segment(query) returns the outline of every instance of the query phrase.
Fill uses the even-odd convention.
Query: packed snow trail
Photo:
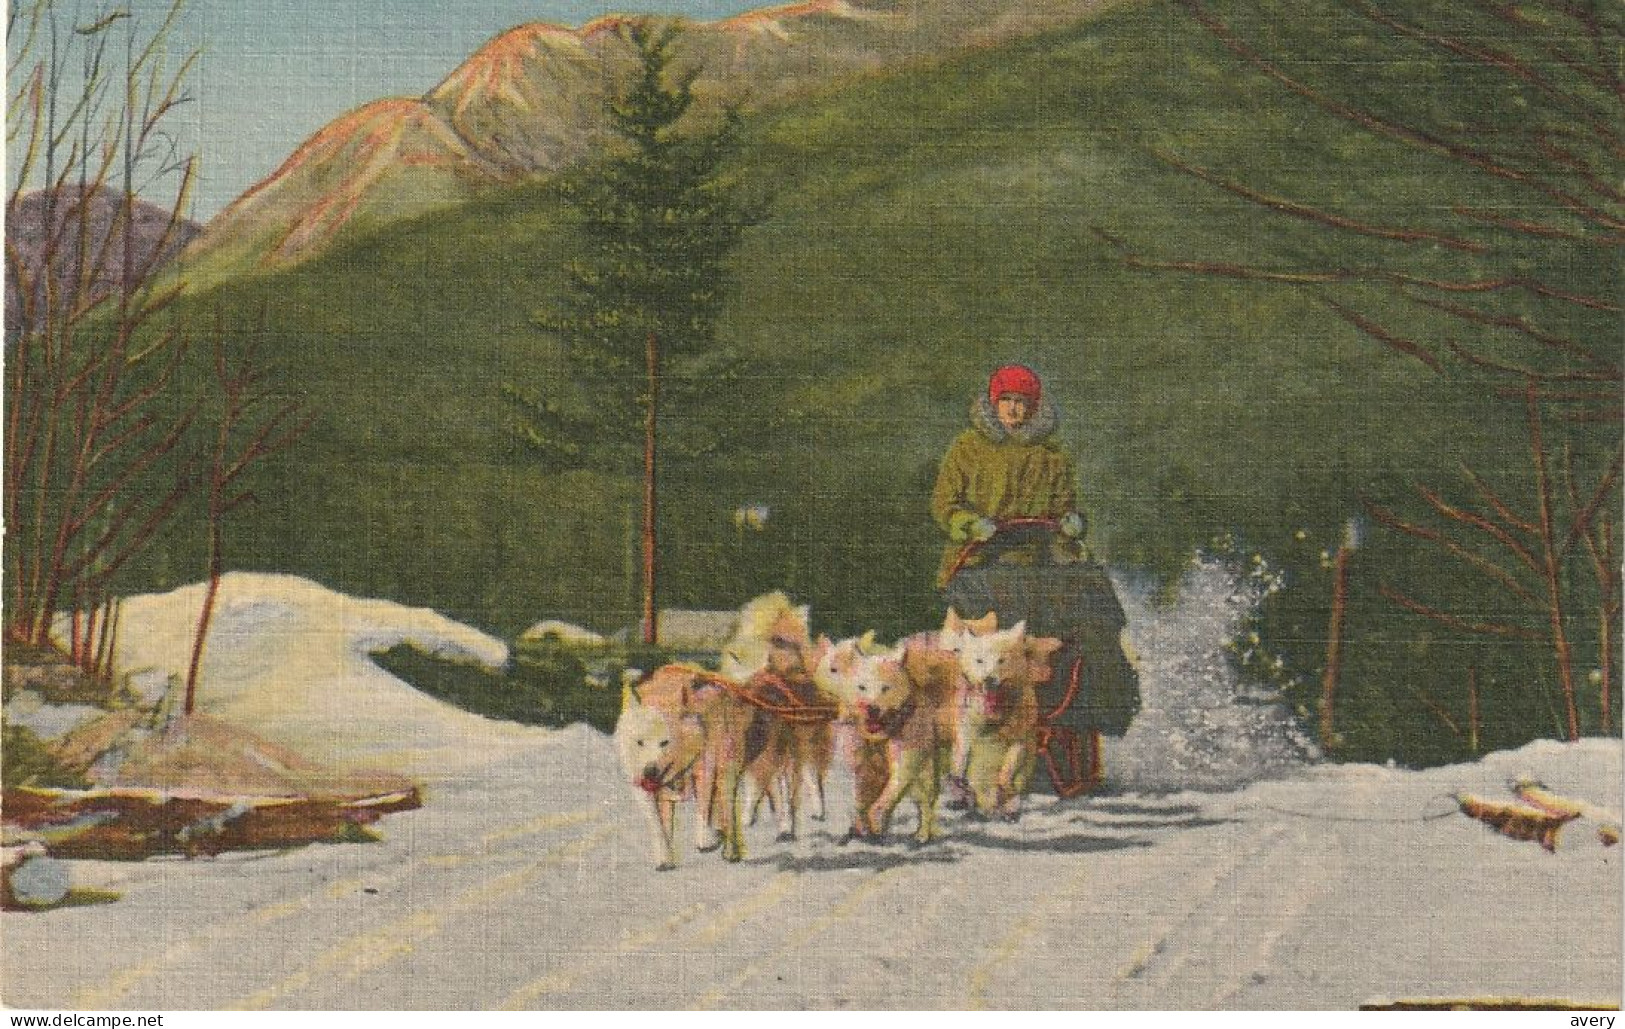
[[[609,740],[582,726],[554,732],[495,724],[484,747],[476,719],[405,691],[419,773],[429,784],[426,807],[382,821],[383,841],[211,859],[72,864],[76,888],[117,891],[119,900],[3,917],[3,1003],[47,1009],[1020,1008],[1346,1008],[1381,999],[1502,996],[1616,1004],[1620,998],[1620,848],[1602,847],[1588,818],[1566,827],[1555,854],[1504,837],[1451,811],[1457,791],[1505,796],[1508,781],[1528,774],[1561,793],[1619,810],[1620,743],[1539,744],[1465,765],[1420,772],[1271,760],[1272,780],[1230,771],[1244,764],[1220,748],[1209,766],[1248,783],[1232,791],[1162,793],[1140,786],[1064,803],[1040,796],[1018,825],[945,817],[946,839],[927,847],[838,841],[851,809],[847,784],[833,784],[830,817],[792,843],[776,842],[770,818],[750,830],[744,863],[688,852],[676,872],[656,873],[639,796],[622,782]],[[276,689],[275,661],[244,640],[238,659],[216,668],[222,699],[244,688]],[[1149,714],[1179,661],[1152,650],[1156,624],[1143,619]],[[356,642],[328,641],[324,691],[343,690]],[[1133,728],[1116,755],[1123,775],[1155,756],[1135,750]],[[275,583],[275,606],[334,603]],[[257,582],[242,578],[243,610],[262,619],[277,611],[247,602]],[[435,635],[422,613],[395,613],[425,638]],[[363,631],[376,634],[387,608],[368,608]],[[366,672],[365,687],[381,703],[391,687]],[[306,731],[314,723],[288,714],[276,723]],[[1292,748],[1268,723],[1260,737]],[[1231,704],[1216,702],[1210,719],[1226,719]]]
[[[691,852],[676,872],[655,873],[637,798],[618,782],[609,746],[586,728],[538,734],[533,751],[495,762],[484,776],[444,783],[424,809],[385,820],[383,842],[194,861],[74,864],[78,884],[119,890],[118,902],[5,917],[5,1003],[28,1008],[247,1009],[834,1007],[1014,1008],[1344,1008],[1384,998],[1519,996],[1608,1003],[1619,1000],[1619,851],[1602,847],[1584,821],[1567,828],[1554,855],[1448,813],[1450,790],[1501,790],[1510,777],[1532,773],[1560,791],[1582,795],[1620,777],[1617,743],[1541,744],[1474,765],[1420,772],[1338,767],[1233,793],[1038,801],[1019,825],[946,819],[947,838],[933,846],[841,844],[830,835],[845,805],[798,843],[778,843],[770,826],[753,827],[743,864]]]

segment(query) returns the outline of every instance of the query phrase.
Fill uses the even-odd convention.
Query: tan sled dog
[[[874,654],[871,634],[862,640],[850,640],[834,645],[818,664],[816,679],[820,687],[838,699],[842,719],[852,725],[858,741],[853,755],[857,805],[852,832],[857,836],[884,835],[893,811],[903,799],[913,799],[919,813],[914,839],[922,844],[937,837],[936,809],[941,774],[942,724],[949,683],[936,674],[942,663],[925,655],[911,661],[908,644]],[[919,679],[909,672],[910,663],[920,671]]]
[[[830,643],[825,637],[815,644],[810,635],[810,608],[794,606],[781,591],[753,599],[742,608],[739,629],[723,650],[720,674],[741,684],[760,708],[752,725],[743,810],[752,824],[764,798],[776,814],[780,839],[795,839],[805,798],[815,821],[825,819],[825,782],[833,760],[834,734],[829,716],[835,704],[816,687],[812,670]]]
[[[623,689],[623,707],[614,735],[623,768],[635,789],[647,796],[655,834],[658,870],[674,869],[678,862],[675,819],[677,803],[687,795],[696,799],[695,842],[700,851],[721,847],[725,860],[740,861],[744,853],[738,808],[738,788],[754,709],[737,697],[718,676],[688,665],[666,665],[639,682],[627,682]]]
[[[1018,818],[1036,766],[1039,722],[1037,687],[1051,678],[1051,660],[1063,642],[1057,639],[1028,636],[1024,621],[1003,631],[997,629],[994,613],[971,622],[950,609],[941,637],[942,646],[956,655],[959,673],[953,697],[953,754],[949,773],[950,807],[971,808],[985,816],[997,815],[1012,820]]]

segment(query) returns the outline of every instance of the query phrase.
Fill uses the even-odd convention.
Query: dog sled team
[[[932,516],[948,538],[937,580],[949,607],[944,625],[883,648],[870,636],[836,642],[811,636],[809,612],[776,592],[749,604],[717,670],[674,664],[628,681],[616,737],[627,773],[648,800],[664,869],[677,862],[676,809],[685,798],[694,799],[696,844],[736,861],[743,855],[743,827],[765,803],[777,815],[781,835],[794,837],[803,808],[823,818],[826,776],[840,752],[854,783],[853,837],[883,836],[898,806],[910,801],[918,814],[914,838],[923,844],[938,836],[937,807],[945,787],[949,806],[991,817],[1018,818],[1042,754],[1055,792],[1068,797],[1099,782],[1099,731],[1122,733],[1139,705],[1137,677],[1119,642],[1125,618],[1105,571],[1088,556],[1074,463],[1053,437],[1059,420],[1037,374],[1022,364],[997,368],[970,407],[970,425],[953,441],[943,460],[931,499]],[[1088,662],[1088,689],[1080,690],[1080,669]]]
[[[660,869],[674,868],[679,860],[678,806],[690,800],[695,846],[737,861],[744,855],[744,829],[766,806],[777,817],[781,840],[795,838],[803,814],[822,821],[826,813],[826,782],[838,755],[849,767],[854,796],[850,837],[884,837],[897,807],[910,801],[915,813],[914,841],[925,844],[940,835],[936,809],[945,789],[949,808],[1015,820],[1033,780],[1038,755],[1040,715],[1036,689],[1054,674],[1050,663],[1062,641],[1030,635],[1022,622],[1000,629],[995,613],[971,621],[950,610],[941,629],[915,634],[890,647],[877,645],[871,634],[838,642],[810,636],[809,611],[776,592],[747,604],[717,671],[683,663],[665,666],[646,676],[629,669],[615,738],[624,769],[652,817]]]

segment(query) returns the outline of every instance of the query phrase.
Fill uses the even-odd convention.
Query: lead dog
[[[643,679],[632,669],[623,683],[623,706],[613,734],[622,765],[633,787],[646,797],[654,831],[658,870],[677,867],[676,805],[687,796],[695,799],[695,844],[700,851],[721,847],[723,859],[738,862],[744,854],[738,807],[739,786],[754,709],[740,699],[719,676],[691,666],[666,665]]]

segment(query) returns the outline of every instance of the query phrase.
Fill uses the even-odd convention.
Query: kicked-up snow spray
[[[1243,678],[1226,650],[1268,589],[1267,581],[1241,574],[1221,559],[1201,556],[1187,569],[1174,604],[1157,604],[1154,584],[1115,581],[1128,617],[1128,639],[1138,660],[1142,709],[1122,738],[1105,741],[1106,780],[1110,788],[1132,792],[1229,789],[1285,774],[1319,758],[1319,750],[1278,696]]]

